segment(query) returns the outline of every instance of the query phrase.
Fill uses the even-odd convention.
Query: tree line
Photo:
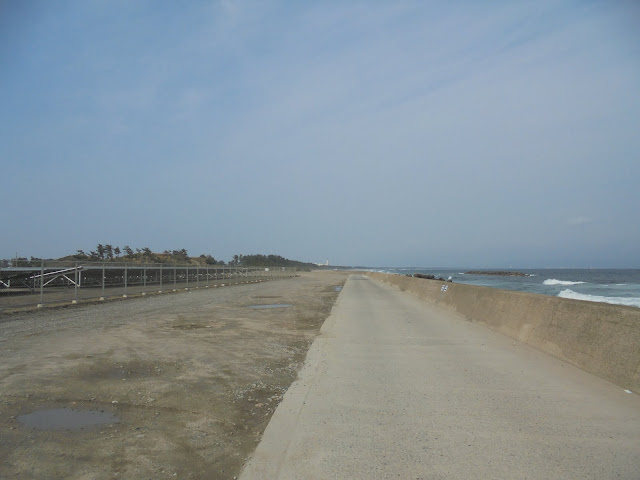
[[[305,268],[316,267],[316,264],[287,259],[279,255],[269,255],[253,254],[251,255],[234,255],[229,264],[233,265],[250,266],[263,266],[267,267],[272,266],[299,267]]]
[[[247,255],[239,254],[235,255],[226,263],[222,260],[218,260],[209,254],[202,254],[197,257],[190,257],[186,249],[172,250],[165,250],[161,253],[154,253],[149,247],[135,248],[126,245],[122,248],[108,244],[98,244],[94,249],[87,252],[79,249],[73,254],[55,260],[68,261],[111,262],[149,263],[187,263],[201,265],[223,265],[251,267],[255,266],[274,267],[282,267],[315,268],[316,264],[287,259],[279,255],[267,255],[255,254]],[[30,260],[24,257],[14,259],[20,266],[38,266],[42,259],[31,256]],[[6,267],[9,262],[5,261]]]
[[[122,261],[128,261],[144,263],[194,263],[210,265],[224,265],[226,262],[217,260],[209,254],[204,254],[194,258],[190,257],[186,249],[172,250],[165,250],[161,253],[154,253],[149,247],[137,248],[134,249],[127,245],[121,248],[107,244],[98,244],[94,250],[90,250],[88,253],[83,250],[78,249],[74,255],[64,257],[60,260],[70,259],[101,262]]]

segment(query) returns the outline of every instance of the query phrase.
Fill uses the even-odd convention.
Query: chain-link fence
[[[195,265],[104,263],[42,261],[36,266],[34,262],[21,266],[0,267],[0,312],[30,306],[61,305],[86,301],[104,300],[108,298],[164,293],[187,289],[217,287],[294,276],[296,269],[288,267],[250,267],[218,265]]]

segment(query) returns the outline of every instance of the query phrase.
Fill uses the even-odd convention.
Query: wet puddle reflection
[[[251,308],[258,309],[279,308],[291,307],[293,305],[289,304],[264,304],[262,305],[253,305],[249,307]]]
[[[37,411],[32,413],[18,416],[17,419],[24,427],[42,430],[58,430],[63,429],[76,430],[91,426],[105,424],[119,423],[120,419],[116,416],[106,412],[86,410],[76,410],[64,408],[54,409]]]

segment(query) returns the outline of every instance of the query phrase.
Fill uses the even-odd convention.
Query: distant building
[[[319,266],[329,266],[329,261],[328,259],[323,263],[319,263],[315,265]]]

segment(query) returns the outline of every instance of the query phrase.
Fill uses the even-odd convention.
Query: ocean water
[[[404,275],[417,273],[430,274],[446,279],[450,278],[453,282],[534,293],[588,301],[625,305],[640,308],[640,269],[509,269],[525,273],[529,276],[524,277],[465,274],[466,271],[479,269],[447,268],[416,268],[387,268],[371,269],[377,271]]]

